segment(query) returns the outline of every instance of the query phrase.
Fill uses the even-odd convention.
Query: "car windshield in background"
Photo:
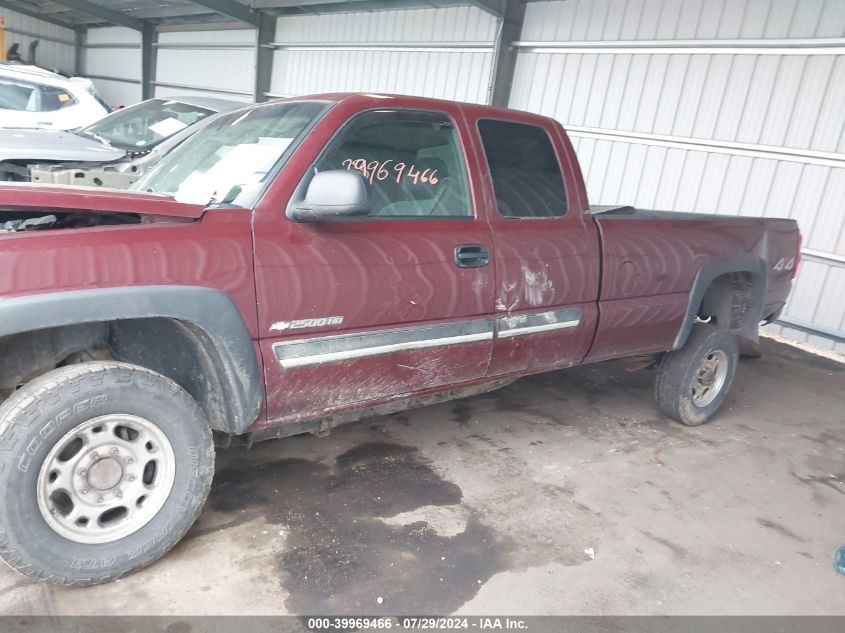
[[[101,120],[78,131],[83,135],[88,134],[106,142],[115,147],[129,151],[145,151],[184,129],[215,113],[213,110],[166,99],[152,99],[113,113]]]
[[[268,174],[285,160],[299,143],[309,128],[329,107],[328,103],[310,101],[268,104],[222,116],[169,153],[152,171],[133,185],[132,190],[172,195],[178,201],[198,204],[227,203],[248,207],[253,206],[262,190]]]

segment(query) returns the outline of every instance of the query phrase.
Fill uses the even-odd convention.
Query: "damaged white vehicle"
[[[115,112],[91,125],[72,131],[0,129],[0,180],[117,188],[127,188],[171,150],[208,123],[215,114],[232,110],[245,105],[239,102],[203,97],[174,97],[150,99]]]
[[[57,130],[73,129],[88,125],[109,114],[109,107],[99,98],[91,80],[79,77],[66,77],[35,66],[26,65],[0,64],[0,128],[31,128]]]

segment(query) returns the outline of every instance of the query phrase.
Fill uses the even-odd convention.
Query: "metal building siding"
[[[154,92],[154,97],[161,98],[189,96],[217,98],[241,102],[248,104],[252,103],[252,97],[248,95],[236,94],[220,92],[215,92],[211,90],[194,90],[186,88],[167,86],[156,86]]]
[[[557,0],[549,2],[530,2],[528,6],[521,39],[525,41],[591,41],[681,39],[726,39],[842,37],[845,24],[841,0]]]
[[[155,82],[177,84],[198,88],[204,94],[252,101],[252,95],[255,70],[255,32],[250,29],[231,30],[166,32],[159,34]],[[192,91],[182,88],[173,88],[169,86],[156,86],[156,96],[179,94]]]
[[[94,76],[93,80],[102,98],[111,105],[131,105],[141,100],[141,65],[140,32],[131,29],[120,27],[89,28],[86,37],[86,45],[90,47],[84,49],[85,74]],[[126,81],[107,80],[103,77],[130,80]]]
[[[845,193],[845,59],[845,4],[838,0],[571,0],[528,4],[510,106],[553,116],[566,125],[580,159],[591,202],[716,213],[792,217],[799,221],[804,235],[804,260],[784,319],[828,331],[845,334],[845,214],[841,209]],[[772,327],[790,337],[845,352],[844,344],[793,329]]]
[[[6,41],[7,47],[14,43],[20,43],[20,54],[26,59],[29,52],[29,46],[32,41],[38,39],[39,43],[36,54],[36,61],[38,65],[47,68],[55,68],[67,73],[73,73],[75,69],[75,34],[73,30],[65,28],[8,10],[2,9],[0,13],[5,17],[7,33]]]
[[[487,101],[498,22],[492,15],[474,7],[443,8],[285,17],[277,20],[271,89],[272,95],[285,96],[334,91],[360,91],[414,94],[483,103]]]

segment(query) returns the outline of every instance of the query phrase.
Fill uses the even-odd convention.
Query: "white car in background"
[[[86,126],[106,116],[110,109],[98,96],[90,80],[78,77],[69,78],[34,66],[0,64],[0,128],[34,128],[60,130],[68,130]]]

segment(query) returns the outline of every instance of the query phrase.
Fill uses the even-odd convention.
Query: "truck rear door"
[[[316,151],[302,177],[327,170],[359,171],[369,187],[371,209],[366,216],[333,223],[297,223],[285,217],[284,200],[262,205],[255,213],[256,279],[268,399],[267,412],[270,423],[297,419],[432,388],[484,377],[492,351],[493,267],[490,262],[491,234],[485,217],[476,217],[473,193],[478,187],[465,161],[466,128],[457,106],[444,104],[443,111],[390,107],[354,112],[340,104],[330,111],[311,135],[332,139]]]
[[[600,268],[598,236],[594,222],[584,213],[586,198],[571,146],[558,126],[547,119],[526,114],[512,114],[513,118],[486,118],[483,112],[473,120],[481,138],[480,163],[487,166],[486,184],[490,193],[489,213],[494,243],[496,335],[490,373],[494,375],[572,366],[581,362],[589,348],[596,327]]]

